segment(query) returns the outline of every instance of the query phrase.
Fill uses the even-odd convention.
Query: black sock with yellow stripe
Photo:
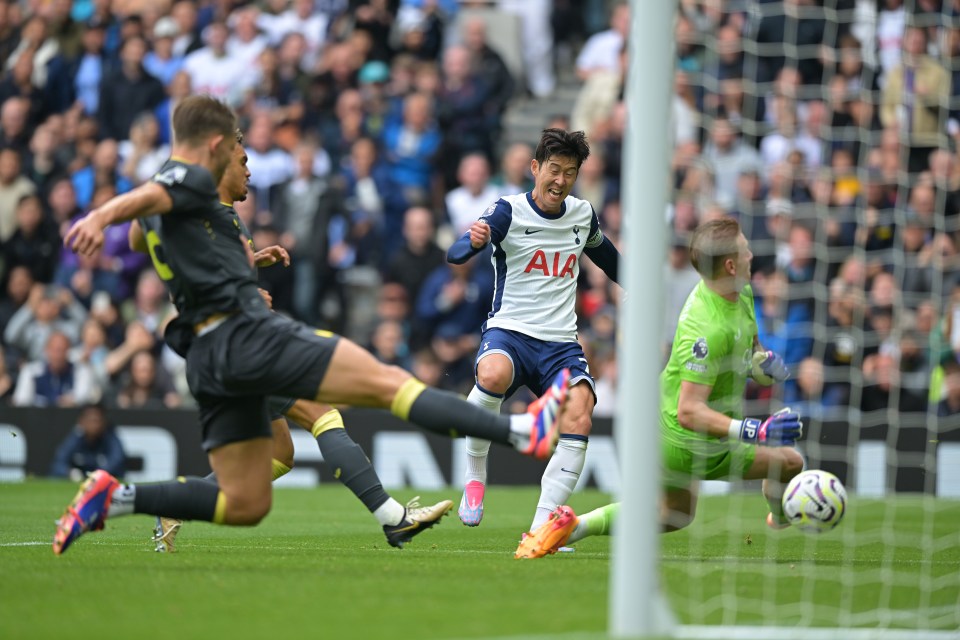
[[[510,417],[493,413],[470,403],[460,395],[428,387],[417,379],[411,378],[401,386],[391,405],[391,411],[395,416],[413,423],[429,431],[452,437],[472,436],[504,444],[511,444]]]
[[[204,478],[192,477],[182,477],[175,481],[152,484],[137,485],[133,508],[134,512],[184,520],[196,520],[212,522],[222,522],[225,499],[216,482]]]
[[[324,460],[331,468],[336,478],[356,495],[371,513],[389,500],[389,496],[385,491],[377,474],[361,447],[352,440],[345,430],[341,414],[336,409],[332,409],[317,420],[312,426],[311,431],[317,441]]]

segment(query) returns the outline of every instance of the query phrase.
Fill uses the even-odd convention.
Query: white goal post
[[[953,529],[933,526],[937,501],[958,495],[955,486],[941,489],[947,478],[957,479],[956,470],[940,467],[924,479],[916,512],[898,511],[896,504],[897,464],[922,470],[937,454],[957,445],[938,443],[936,409],[928,411],[922,426],[899,422],[899,403],[892,403],[887,424],[876,425],[859,413],[860,396],[867,383],[855,366],[854,396],[840,421],[851,425],[849,441],[806,441],[800,448],[814,460],[833,460],[848,468],[852,510],[860,499],[881,507],[885,498],[893,497],[890,514],[864,536],[858,535],[849,519],[833,534],[841,550],[833,562],[797,562],[796,580],[811,582],[791,611],[800,613],[801,623],[784,622],[764,610],[763,598],[741,599],[738,593],[725,593],[706,604],[721,612],[722,623],[695,616],[684,624],[675,591],[668,602],[661,548],[657,497],[660,480],[658,413],[664,286],[661,276],[669,239],[663,215],[671,196],[668,173],[675,52],[674,32],[678,0],[631,0],[631,26],[625,100],[628,116],[623,148],[622,202],[625,248],[621,281],[628,293],[621,307],[618,342],[619,379],[614,431],[620,457],[622,505],[611,546],[608,632],[612,638],[630,638],[818,640],[959,640],[960,602],[944,604],[930,594],[959,591],[960,565],[949,576],[932,572],[933,557],[960,558],[960,520]],[[837,626],[804,626],[802,613],[822,606],[812,599],[820,574],[834,573],[847,592],[826,606],[836,612]],[[884,608],[898,591],[911,588],[909,575],[900,574],[896,553],[911,546],[920,552],[917,589],[924,592],[915,611],[889,611]],[[868,487],[859,429],[886,428],[885,440],[869,442],[882,447],[884,458],[874,468],[881,478]],[[753,572],[777,595],[776,567],[777,542],[769,555],[752,559]],[[897,437],[900,430],[923,429],[929,441],[924,454],[900,449]],[[915,541],[895,529],[906,513],[917,513],[924,531]],[[857,593],[861,580],[879,590],[878,604],[860,608]],[[828,17],[828,30],[841,18],[838,0],[814,0]],[[822,311],[813,321],[822,332],[827,320],[822,310],[831,294],[823,284],[813,290]],[[735,3],[757,17],[775,3],[744,0]],[[688,581],[708,581],[709,569],[690,566]],[[943,273],[934,272],[933,295],[943,295],[947,283]],[[865,547],[877,548],[876,570],[858,554]],[[817,260],[830,260],[832,248],[823,243],[815,249]],[[745,542],[742,531],[723,532],[731,545]],[[859,176],[866,176],[865,150],[854,161]],[[690,546],[706,544],[706,533],[690,534]],[[901,190],[913,187],[902,167],[898,179]],[[741,614],[752,607],[760,613],[743,624]],[[719,562],[738,562],[742,559],[735,553],[719,557]],[[897,224],[904,224],[904,206],[897,202]],[[744,92],[767,90],[744,80]],[[794,43],[784,42],[788,58],[799,50]],[[933,232],[954,232],[939,221]],[[859,134],[863,150],[869,148],[866,132]],[[896,277],[905,265],[894,257]],[[883,4],[857,0],[857,11],[870,4]],[[852,253],[865,256],[860,240]],[[703,592],[691,587],[687,598]],[[812,354],[824,357],[822,344]],[[810,3],[786,0],[786,4],[805,5]],[[912,8],[918,0],[904,0]],[[759,495],[750,495],[762,505]]]

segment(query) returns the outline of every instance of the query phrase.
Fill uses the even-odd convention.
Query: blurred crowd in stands
[[[185,94],[211,93],[237,109],[249,157],[251,195],[236,207],[261,247],[280,243],[291,252],[292,265],[261,270],[261,279],[279,311],[348,336],[434,385],[462,391],[472,386],[472,363],[494,286],[488,255],[460,267],[446,264],[444,249],[501,195],[530,189],[532,146],[545,126],[586,130],[593,154],[582,166],[574,194],[593,203],[605,232],[621,248],[621,161],[628,108],[624,100],[630,9],[610,0],[76,0],[0,0],[0,336],[0,403],[71,406],[100,401],[119,407],[190,407],[181,361],[160,339],[172,309],[148,258],[128,250],[125,226],[109,229],[103,253],[91,261],[62,249],[59,239],[74,219],[98,204],[149,179],[170,153],[170,111]],[[762,343],[785,356],[795,375],[775,396],[814,418],[856,409],[960,413],[960,227],[960,0],[678,0],[670,136],[671,202],[666,211],[644,204],[628,213],[637,224],[664,225],[669,242],[662,347],[668,351],[681,304],[697,280],[685,244],[697,223],[725,214],[738,217],[755,255],[753,284]],[[582,340],[598,385],[598,415],[611,415],[614,406],[618,288],[584,259],[578,304]],[[520,133],[507,123],[514,110],[537,122]],[[751,398],[765,399],[770,391],[750,389]],[[659,99],[638,88],[636,99]]]

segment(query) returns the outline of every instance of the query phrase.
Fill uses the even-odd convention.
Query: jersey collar
[[[566,211],[566,203],[565,198],[561,205],[561,209],[559,214],[548,214],[542,211],[538,205],[537,205],[532,197],[532,191],[530,192],[526,192],[526,198],[531,208],[542,218],[551,220],[555,220],[563,216]]]

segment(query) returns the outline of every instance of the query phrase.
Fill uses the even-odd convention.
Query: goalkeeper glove
[[[764,386],[769,386],[777,382],[784,382],[789,376],[789,371],[783,359],[778,355],[771,351],[758,351],[753,353],[751,376],[755,381]]]
[[[729,432],[729,437],[753,444],[768,446],[791,446],[801,437],[803,425],[798,414],[785,407],[762,422],[757,419],[731,420]]]

